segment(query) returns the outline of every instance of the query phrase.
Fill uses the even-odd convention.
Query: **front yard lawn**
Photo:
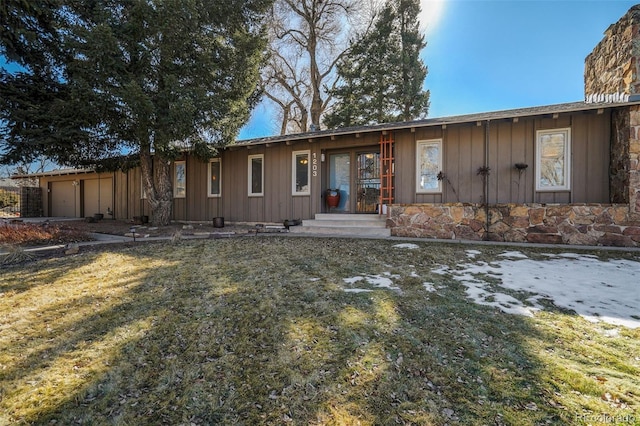
[[[492,305],[475,303],[469,293],[471,287],[458,276],[464,272],[466,280],[485,280],[490,288],[500,287],[500,273],[470,272],[461,265],[471,261],[493,265],[506,248],[421,242],[403,246],[396,241],[305,238],[266,236],[107,247],[71,256],[45,259],[0,269],[0,424],[200,424],[389,425],[395,424],[534,425],[636,424],[640,423],[640,329],[590,321],[545,299],[531,302],[530,293],[508,289],[504,292],[525,306],[545,305],[532,316],[507,314]],[[600,263],[622,258],[627,265],[640,261],[638,253],[591,253]],[[542,263],[555,250],[528,248],[518,252]]]

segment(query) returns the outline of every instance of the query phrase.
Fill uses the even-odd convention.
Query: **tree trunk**
[[[166,226],[170,224],[172,213],[172,200],[158,200],[155,204],[155,206],[153,202],[151,205],[151,224],[154,226]]]
[[[140,154],[141,162],[141,176],[143,184],[151,210],[151,224],[154,226],[164,226],[169,225],[172,217],[173,194],[172,181],[170,173],[170,162],[166,159],[156,157],[158,161],[154,163],[148,147],[142,149]]]
[[[290,103],[285,106],[285,105],[282,106],[283,112],[282,122],[281,124],[280,135],[285,135],[287,132],[287,126],[289,122],[291,107],[291,103]]]
[[[312,90],[312,97],[310,111],[311,124],[316,131],[320,129],[320,120],[323,109],[323,101],[321,97],[321,77],[317,60],[317,40],[315,30],[315,28],[312,28],[308,37],[309,42],[308,46],[308,50],[310,62],[310,83]],[[303,129],[304,132],[310,129]]]
[[[170,173],[170,161],[159,157],[155,164],[156,168],[154,177],[155,195],[151,200],[151,222],[153,226],[165,226],[170,224],[172,214],[173,196],[172,180]]]

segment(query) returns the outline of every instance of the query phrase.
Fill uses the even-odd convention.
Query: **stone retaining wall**
[[[570,205],[558,204],[507,204],[491,205],[488,210],[489,221],[484,206],[480,204],[447,203],[447,204],[390,205],[387,225],[391,230],[392,236],[450,239],[540,243],[636,247],[640,246],[640,222],[626,204],[574,204]]]

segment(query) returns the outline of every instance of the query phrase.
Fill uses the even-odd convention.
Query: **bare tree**
[[[37,173],[39,173],[56,168],[56,165],[45,157],[40,157],[30,163],[20,162],[16,164],[0,166],[0,178],[9,178],[15,175],[27,175]],[[25,178],[17,180],[17,186],[37,186],[37,178]]]
[[[349,44],[349,37],[364,25],[372,21],[372,16],[375,9],[371,0],[275,0],[269,27],[269,61],[263,72],[263,88],[266,97],[279,107],[281,122],[281,134],[306,131],[319,128],[321,117],[330,104],[332,96],[328,93],[336,85],[337,77],[335,70],[337,63],[346,52]]]

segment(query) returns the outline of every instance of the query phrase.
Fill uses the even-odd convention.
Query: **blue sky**
[[[584,59],[602,38],[608,26],[618,21],[632,6],[640,1],[612,0],[585,0],[563,1],[539,0],[522,1],[514,0],[446,0],[432,1],[422,0],[427,46],[421,55],[429,70],[424,86],[431,91],[431,105],[428,117],[437,117],[579,101],[584,99],[583,88]],[[279,127],[277,122],[264,107],[259,107],[253,112],[251,121],[243,128],[239,139],[275,135]]]

